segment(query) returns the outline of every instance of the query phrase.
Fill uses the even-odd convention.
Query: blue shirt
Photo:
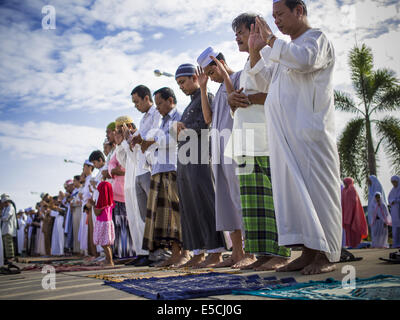
[[[156,147],[154,157],[155,155],[155,162],[152,166],[152,175],[164,172],[176,171],[177,167],[177,144],[176,140],[170,137],[170,133],[171,127],[174,122],[180,121],[181,115],[175,107],[166,115],[162,118],[161,124],[157,133],[154,138]]]

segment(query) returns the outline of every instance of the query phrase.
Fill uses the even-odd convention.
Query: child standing
[[[94,244],[102,246],[103,249],[106,256],[106,266],[114,266],[112,255],[111,245],[113,245],[115,238],[115,234],[114,225],[112,219],[112,210],[114,206],[112,185],[108,182],[104,181],[98,185],[97,189],[99,194],[96,206],[94,210],[95,216],[96,214],[96,219],[93,237]]]

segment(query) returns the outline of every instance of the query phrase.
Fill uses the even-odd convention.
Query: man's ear
[[[198,76],[196,75],[192,75],[193,82],[198,82]]]
[[[296,12],[296,16],[299,17],[303,16],[304,15],[304,11],[302,6],[301,5],[297,5],[296,10],[295,8]]]

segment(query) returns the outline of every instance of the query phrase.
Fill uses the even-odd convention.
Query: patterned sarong
[[[176,171],[171,171],[153,175],[151,178],[149,198],[147,204],[147,212],[145,226],[143,245],[142,249],[152,251],[162,247],[171,247],[172,242],[182,243],[181,225],[179,209],[179,202]]]
[[[243,157],[244,163],[239,166],[239,168],[252,168],[251,173],[239,175],[241,200],[242,208],[243,220],[245,231],[245,251],[249,253],[258,254],[271,254],[286,257],[290,257],[290,249],[282,246],[278,246],[278,237],[273,200],[269,156],[259,156],[257,157]]]
[[[113,209],[113,221],[115,229],[115,238],[113,248],[113,255],[118,258],[128,257],[132,257],[136,254],[133,249],[133,244],[132,239],[130,233],[129,227],[126,210],[125,203],[115,201],[115,206]]]
[[[11,259],[14,258],[14,252],[15,254],[14,248],[14,244],[12,235],[8,234],[6,234],[2,236],[3,241],[3,245],[5,253],[4,257],[7,259]]]

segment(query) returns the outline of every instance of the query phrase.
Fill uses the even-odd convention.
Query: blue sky
[[[196,1],[172,0],[132,1],[128,0],[12,1],[1,1],[0,12],[0,162],[1,171],[0,193],[6,192],[15,200],[18,209],[30,206],[39,200],[39,196],[30,192],[49,192],[54,195],[61,189],[64,181],[81,172],[80,165],[63,163],[65,158],[82,163],[92,151],[102,147],[106,125],[120,115],[131,115],[137,124],[142,116],[131,103],[130,92],[137,84],[146,84],[152,91],[167,85],[174,90],[178,99],[178,109],[183,110],[190,100],[180,91],[173,78],[154,77],[153,70],[158,69],[173,73],[181,63],[195,63],[197,57],[208,45],[224,53],[230,66],[239,71],[245,63],[246,55],[238,52],[230,22],[239,14],[248,11],[262,14],[278,36],[287,39],[277,31],[271,16],[272,1],[256,0],[251,2],[222,0]],[[347,62],[348,51],[357,43],[365,43],[373,49],[376,68],[388,67],[400,75],[399,24],[399,1],[308,0],[310,24],[325,31],[335,46],[337,59],[334,81],[335,88],[352,93]],[[56,30],[42,30],[42,8],[46,5],[54,6],[56,14]],[[385,189],[389,191],[391,173],[383,156],[380,173]],[[337,134],[341,132],[349,116],[337,113]],[[210,91],[215,92],[219,86],[210,83]]]

